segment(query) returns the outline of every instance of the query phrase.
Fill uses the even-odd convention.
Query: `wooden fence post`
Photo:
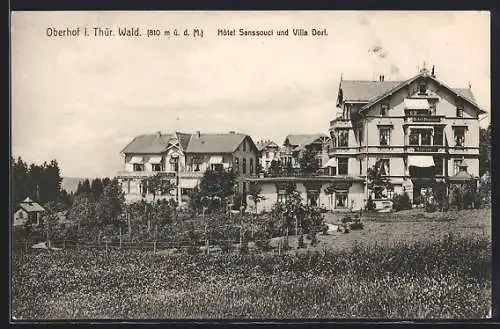
[[[119,230],[119,249],[122,249],[122,230],[120,225]]]

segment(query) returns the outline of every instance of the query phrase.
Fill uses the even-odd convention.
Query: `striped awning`
[[[421,167],[430,167],[435,165],[434,160],[432,156],[408,156],[408,166]]]
[[[143,164],[144,162],[143,156],[133,156],[130,161],[130,163],[135,164]]]
[[[427,99],[404,99],[404,108],[410,110],[421,110],[428,109],[430,108],[429,103]]]
[[[211,156],[209,160],[209,164],[222,164],[223,162],[223,157],[221,156]]]
[[[332,167],[336,167],[336,158],[331,158],[321,167],[323,168]]]
[[[160,164],[162,161],[162,156],[151,156],[149,160],[149,163],[154,164]]]

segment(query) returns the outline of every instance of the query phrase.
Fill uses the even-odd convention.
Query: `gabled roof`
[[[422,72],[411,78],[405,81],[399,82],[399,84],[395,84],[392,88],[385,91],[381,94],[370,100],[368,103],[361,107],[360,112],[362,112],[377,103],[389,96],[420,78],[424,78],[432,80],[452,92],[458,97],[466,101],[474,107],[481,113],[485,113],[486,112],[478,107],[480,106],[477,105],[470,89],[459,88],[454,89],[449,87],[445,84],[438,80],[434,77],[425,72]],[[384,83],[384,81],[379,83]]]
[[[258,141],[256,144],[256,146],[258,151],[261,151],[267,147],[271,146],[274,147],[278,147],[279,149],[279,145],[277,145],[274,141],[270,140],[266,140],[268,141]]]
[[[299,147],[311,144],[319,138],[324,137],[329,137],[325,134],[321,133],[317,134],[291,134],[285,137],[284,145],[288,140],[288,144],[292,146]]]
[[[20,203],[19,202],[19,207],[26,211],[27,212],[42,212],[46,210],[40,205],[36,202],[32,201],[31,199],[27,198],[27,199]]]
[[[239,133],[200,133],[200,135],[196,134],[192,134],[187,148],[186,149],[186,153],[233,153],[243,141],[247,136],[252,142],[253,148],[256,149],[256,146],[248,135]]]

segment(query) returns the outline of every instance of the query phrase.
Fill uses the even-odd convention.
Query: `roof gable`
[[[42,206],[35,202],[21,202],[20,204],[19,202],[19,207],[29,213],[30,212],[42,212],[46,210],[42,207]]]
[[[372,100],[375,99],[389,90],[402,83],[399,81],[371,81],[349,80],[342,80],[339,88],[339,92],[342,96],[342,100],[348,102],[363,102],[367,103]]]
[[[438,80],[434,77],[424,72],[417,75],[412,78],[405,81],[401,82],[390,89],[386,91],[363,106],[361,107],[360,112],[362,112],[377,103],[381,101],[390,96],[404,87],[409,85],[417,80],[422,78],[431,80],[435,82],[441,86],[447,89],[458,97],[464,100],[470,104],[480,113],[485,113],[485,111],[479,108],[475,101],[471,91],[461,88],[454,89],[449,87],[445,84]]]
[[[294,134],[288,135],[285,139],[284,144],[288,144],[292,146],[299,147],[303,146],[308,145],[314,142],[319,138],[324,137],[329,137],[325,134],[321,133],[317,134]]]

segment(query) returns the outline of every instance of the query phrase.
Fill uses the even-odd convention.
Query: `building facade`
[[[320,169],[329,158],[328,156],[330,148],[330,136],[320,133],[318,134],[293,134],[286,136],[283,145],[281,157],[284,164],[291,164],[292,167],[297,169],[300,168],[300,159],[302,155],[306,150],[310,150],[314,152]]]
[[[369,195],[366,179],[367,170],[377,163],[382,174],[387,176],[394,186],[394,193],[408,192],[411,198],[418,199],[422,190],[432,185],[434,180],[444,180],[460,171],[459,165],[466,162],[470,173],[476,178],[479,174],[479,115],[486,113],[476,103],[470,88],[466,89],[451,88],[437,79],[434,73],[424,69],[420,73],[406,81],[385,81],[382,75],[378,81],[359,81],[341,80],[339,88],[337,106],[339,112],[336,118],[330,122],[330,134],[334,143],[327,166],[331,176],[339,175],[364,178],[365,200]],[[384,195],[388,198],[392,195]]]
[[[180,133],[163,134],[159,132],[155,134],[136,136],[122,151],[124,162],[123,170],[119,171],[117,176],[124,192],[126,200],[130,202],[144,199],[149,201],[153,199],[173,199],[182,204],[188,201],[188,195],[199,184],[204,172],[208,170],[233,170],[236,174],[236,184],[235,189],[242,192],[247,190],[247,184],[244,178],[256,175],[257,149],[250,136],[233,132],[222,134],[203,133],[197,132],[193,134]],[[171,189],[163,191],[155,191],[155,196],[148,184],[148,179],[155,175],[159,175],[164,179],[170,181]]]
[[[267,172],[271,165],[272,161],[280,161],[280,146],[273,141],[269,140],[259,141],[256,144],[258,152],[258,160],[260,164],[261,168],[263,172]]]

